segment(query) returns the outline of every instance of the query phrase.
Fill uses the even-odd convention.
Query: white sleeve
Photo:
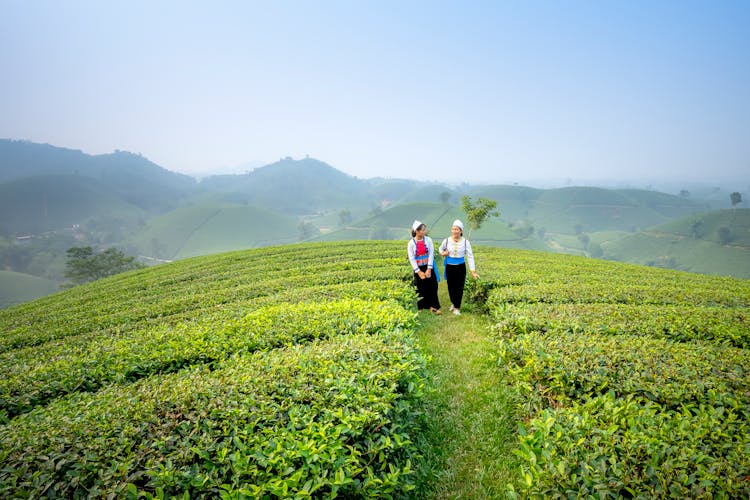
[[[465,254],[466,260],[468,263],[470,271],[475,271],[475,265],[473,253],[469,240],[465,240]]]
[[[447,250],[447,246],[448,240],[447,238],[443,240],[439,248],[439,252],[441,252],[441,253],[446,250]]]
[[[428,267],[432,267],[434,263],[434,246],[433,242],[431,238],[425,237],[427,249],[428,249]]]
[[[407,256],[410,263],[415,273],[419,270],[419,268],[416,262],[416,246],[413,239],[408,242],[407,248]]]

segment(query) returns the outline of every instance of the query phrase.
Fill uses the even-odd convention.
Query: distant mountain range
[[[65,250],[72,245],[115,246],[151,262],[296,241],[363,239],[403,239],[415,217],[425,221],[436,238],[448,234],[452,219],[464,217],[460,209],[460,196],[485,197],[497,201],[500,218],[489,220],[470,236],[479,244],[572,253],[710,273],[727,273],[750,278],[750,247],[743,238],[748,193],[743,193],[743,203],[732,211],[716,212],[716,205],[729,210],[730,193],[714,189],[702,199],[685,191],[680,196],[651,190],[574,187],[543,189],[514,185],[450,185],[403,179],[359,179],[314,158],[289,158],[236,175],[214,175],[199,180],[163,168],[139,155],[120,151],[104,155],[89,155],[80,151],[24,141],[0,140],[0,269],[61,281]],[[679,243],[658,245],[671,230]],[[699,219],[702,232],[685,236],[685,227],[694,228]],[[722,259],[738,264],[729,267],[712,264]],[[24,237],[22,246],[15,238]]]

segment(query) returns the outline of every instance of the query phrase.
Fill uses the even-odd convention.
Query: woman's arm
[[[478,278],[480,276],[476,273],[473,252],[469,240],[465,238],[465,260],[467,261],[471,273],[474,278]]]

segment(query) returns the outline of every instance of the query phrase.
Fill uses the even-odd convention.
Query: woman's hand
[[[443,250],[445,251],[441,251],[440,254],[442,256],[447,256],[449,255],[449,251],[447,250]]]
[[[425,273],[426,278],[430,278],[432,274],[432,269],[428,267],[428,268]]]
[[[420,279],[425,279],[426,277],[425,273],[421,270],[417,272],[417,276],[418,275]]]
[[[479,277],[478,273],[474,270],[471,271],[472,276],[474,279],[478,279]]]

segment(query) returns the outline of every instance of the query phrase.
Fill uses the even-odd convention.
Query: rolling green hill
[[[694,214],[693,216],[674,220],[651,229],[655,233],[665,233],[732,246],[750,247],[750,209],[744,208],[736,208]],[[725,239],[722,238],[722,228],[726,228]]]
[[[233,206],[209,204],[181,208],[151,219],[145,227],[129,240],[129,245],[136,248],[139,254],[169,260],[234,250],[294,242],[298,239],[298,223],[295,219],[251,206]]]
[[[311,158],[296,160],[289,158],[254,170],[244,175],[230,175],[209,177],[200,183],[201,189],[226,193],[236,201],[243,201],[251,205],[268,208],[282,213],[298,215],[315,213],[327,210],[358,206],[368,199],[365,182],[349,176],[325,163]]]
[[[481,196],[496,200],[502,217],[489,220],[469,237],[477,244],[587,255],[702,272],[747,276],[745,248],[750,237],[740,207],[733,225],[703,214],[706,209],[705,197],[675,196],[648,190],[573,187],[558,189],[538,189],[521,186],[455,186],[401,179],[357,179],[319,160],[286,158],[242,175],[214,176],[196,184],[194,179],[164,169],[139,155],[120,151],[106,155],[88,155],[78,151],[22,141],[0,140],[0,235],[14,242],[17,235],[76,238],[74,244],[103,248],[115,246],[130,254],[166,260],[300,240],[317,241],[403,239],[415,217],[425,221],[434,240],[448,236],[452,220],[465,217],[458,208],[461,195]],[[7,245],[0,249],[0,262],[9,270],[53,277],[60,274],[60,252],[53,259],[41,245],[20,248]],[[686,225],[685,217],[701,218],[696,236],[691,222]],[[443,193],[451,194],[446,206],[440,200]],[[712,192],[728,201],[728,193]],[[69,229],[77,224],[75,235]]]
[[[139,155],[121,151],[103,155],[89,155],[80,151],[24,141],[0,139],[0,183],[41,175],[72,175],[91,178],[96,180],[127,202],[149,211],[157,213],[177,206],[181,198],[195,190],[195,180],[188,176],[169,171]],[[72,197],[66,201],[70,204],[76,204],[76,199]]]
[[[0,271],[0,309],[48,295],[53,293],[59,290],[59,284],[54,281],[25,274],[8,271]]]
[[[734,211],[730,209],[698,214],[660,225],[644,232],[625,236],[621,238],[602,243],[606,258],[660,267],[672,268],[701,273],[750,278],[750,209],[738,209]],[[727,228],[729,241],[721,243],[720,228]]]
[[[470,189],[472,196],[481,196],[496,200],[502,213],[502,218],[510,222],[524,221],[547,231],[556,233],[573,234],[581,231],[592,232],[607,230],[618,230],[629,231],[650,227],[672,219],[705,210],[706,205],[681,197],[653,191],[626,189],[608,189],[593,187],[571,187],[545,190],[519,186],[483,186]]]
[[[34,177],[29,177],[0,184],[0,233],[10,235],[40,234],[44,232],[69,228],[75,224],[84,224],[93,219],[114,218],[133,221],[145,215],[144,210],[126,201],[116,192],[98,180],[88,177],[72,175],[42,175]]]
[[[750,462],[750,347],[750,282],[549,253],[477,246],[477,263],[483,278],[468,283],[464,318],[442,318],[415,311],[415,296],[401,241],[297,244],[198,257],[118,275],[0,311],[0,496],[5,497],[290,497],[416,497],[454,469],[422,469],[421,436],[436,415],[423,411],[437,395],[425,389],[428,376],[453,377],[450,370],[435,372],[415,334],[424,321],[449,321],[458,334],[475,313],[487,324],[488,351],[479,353],[503,391],[516,393],[512,412],[494,408],[487,413],[500,420],[517,419],[516,443],[505,461],[522,464],[516,478],[491,490],[527,496],[564,496],[570,491],[619,497],[748,497],[750,487],[745,478]],[[469,448],[454,451],[461,456],[475,452]]]
[[[455,219],[465,219],[465,214],[456,206],[433,202],[416,202],[396,205],[355,222],[347,226],[316,237],[314,241],[333,241],[357,239],[401,239],[409,237],[411,225],[416,218],[428,225],[428,233],[437,244],[450,235],[450,229]],[[487,245],[540,250],[550,250],[549,246],[532,235],[524,236],[513,230],[503,219],[501,213],[501,218],[490,218],[478,230],[470,232],[467,225],[466,234],[474,243]]]

